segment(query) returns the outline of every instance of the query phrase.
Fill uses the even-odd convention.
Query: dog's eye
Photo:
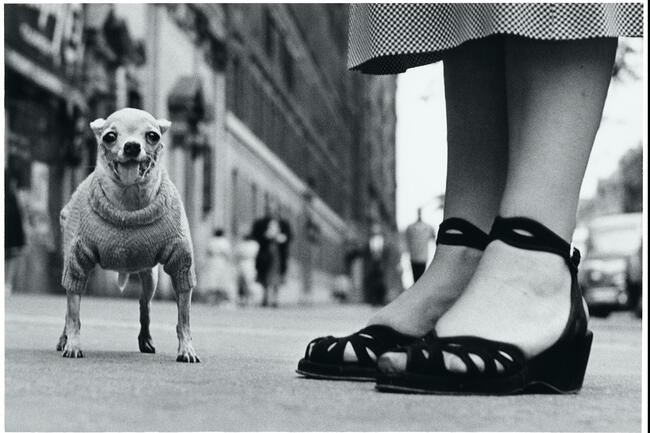
[[[113,132],[109,132],[102,137],[103,141],[108,144],[112,144],[116,141],[117,137],[117,134]]]
[[[146,137],[149,141],[153,142],[157,142],[160,138],[159,134],[151,131],[146,133]]]

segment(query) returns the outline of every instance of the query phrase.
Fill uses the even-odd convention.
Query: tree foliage
[[[643,178],[643,150],[641,144],[635,148],[631,149],[621,158],[618,168],[623,188],[623,212],[642,212]]]
[[[636,80],[642,79],[639,73],[639,66],[638,62],[640,58],[640,48],[636,42],[623,39],[620,39],[612,72],[612,79],[619,81],[623,81],[627,79]]]

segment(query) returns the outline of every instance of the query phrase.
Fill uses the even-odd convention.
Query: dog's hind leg
[[[66,323],[64,331],[64,335],[62,335],[61,339],[65,338],[65,343],[63,349],[63,357],[70,358],[83,358],[85,354],[81,351],[80,338],[80,321],[79,317],[80,309],[80,304],[81,294],[67,293],[67,304]]]
[[[155,293],[157,282],[157,268],[154,268],[139,272],[139,276],[142,284],[142,293],[139,301],[140,309],[140,323],[141,327],[138,339],[139,348],[142,353],[155,353],[155,347],[153,346],[152,339],[150,332],[150,314],[151,302]]]

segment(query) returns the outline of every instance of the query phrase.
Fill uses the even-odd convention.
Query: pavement
[[[154,356],[137,352],[138,304],[134,299],[83,298],[81,310],[83,359],[65,359],[54,349],[65,320],[65,297],[49,295],[13,295],[5,299],[5,430],[14,431],[344,431],[641,431],[641,322],[625,312],[590,322],[596,336],[583,390],[579,395],[531,395],[498,397],[389,394],[376,392],[371,383],[312,380],[299,377],[293,372],[307,342],[318,335],[343,335],[361,327],[372,311],[371,307],[334,305],[272,309],[253,308],[233,310],[198,304],[192,306],[192,326],[194,345],[202,360],[200,364],[175,363],[176,337],[175,332],[176,308],[173,302],[154,301],[152,312],[152,333],[157,352]]]

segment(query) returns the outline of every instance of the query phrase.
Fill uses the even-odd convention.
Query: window
[[[265,49],[266,53],[269,58],[273,58],[275,53],[275,37],[277,32],[273,18],[270,12],[267,8],[265,11],[264,24],[264,41]]]
[[[232,88],[231,94],[232,106],[234,113],[240,118],[242,118],[243,106],[242,108],[243,87],[240,61],[238,57],[234,57],[232,60],[232,71],[231,90]]]
[[[290,90],[293,90],[294,86],[294,60],[286,42],[286,41],[282,44],[281,51],[281,60],[282,72],[285,83]]]
[[[141,109],[143,106],[143,100],[141,95],[140,92],[134,89],[130,89],[132,90],[129,90],[127,98],[128,98],[128,106],[133,108],[137,108]]]
[[[257,185],[253,182],[251,185],[251,204],[252,214],[254,218],[258,218],[259,215],[257,191]]]
[[[238,172],[236,168],[234,168],[231,173],[231,191],[232,195],[231,214],[231,230],[234,230],[236,228],[239,221],[239,216],[238,189]]]
[[[204,173],[203,180],[203,213],[205,217],[212,209],[213,207],[213,152],[212,147],[206,148],[203,161],[203,169]]]
[[[253,99],[257,100],[257,103],[253,103],[251,109],[252,118],[250,125],[255,133],[258,137],[263,138],[262,131],[263,127],[262,108],[261,99],[263,99],[263,93],[260,85],[257,79],[253,78],[251,81],[251,89],[253,93]]]

